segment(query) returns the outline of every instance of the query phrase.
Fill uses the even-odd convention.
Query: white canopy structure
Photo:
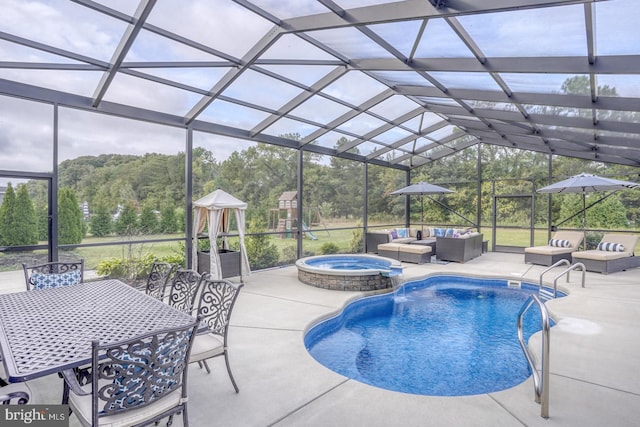
[[[217,245],[217,237],[222,236],[222,249],[228,249],[227,235],[229,228],[230,217],[232,210],[235,214],[240,242],[240,268],[241,276],[250,274],[250,267],[244,242],[245,224],[245,211],[248,204],[219,189],[193,202],[194,215],[193,220],[193,235],[196,240],[198,234],[204,230],[207,224],[210,243],[210,261],[209,272],[216,279],[222,279],[222,273],[219,253]],[[198,258],[197,253],[198,248],[197,241],[194,241],[193,252],[194,269],[197,269]]]

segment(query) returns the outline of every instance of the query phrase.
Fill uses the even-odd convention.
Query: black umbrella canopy
[[[583,173],[536,190],[541,193],[582,193],[582,212],[583,216],[582,221],[584,239],[583,241],[586,249],[586,193],[591,192],[612,191],[630,189],[640,186],[640,183],[619,180]]]

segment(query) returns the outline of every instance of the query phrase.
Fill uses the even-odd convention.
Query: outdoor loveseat
[[[471,229],[462,229],[431,227],[424,227],[420,232],[424,245],[416,245],[418,229],[411,229],[398,233],[400,229],[367,231],[366,236],[366,246],[368,252],[378,253],[382,256],[392,257],[401,261],[414,262],[427,262],[428,253],[424,251],[419,254],[411,253],[408,247],[404,248],[402,246],[427,246],[435,247],[435,254],[437,259],[445,261],[465,262],[482,254],[483,235]]]

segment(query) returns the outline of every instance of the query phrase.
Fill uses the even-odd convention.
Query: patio
[[[221,359],[210,362],[212,374],[208,375],[193,364],[189,374],[189,418],[192,426],[220,425],[225,426],[355,426],[423,425],[560,426],[618,426],[635,425],[640,414],[640,302],[638,269],[607,275],[586,272],[586,288],[580,288],[580,272],[574,272],[570,284],[561,279],[558,284],[572,292],[569,297],[547,303],[550,311],[558,324],[551,331],[550,419],[540,418],[540,409],[533,399],[532,380],[506,391],[467,397],[427,397],[391,392],[352,381],[321,366],[307,354],[302,341],[304,331],[315,319],[338,310],[347,301],[361,293],[327,291],[298,283],[295,266],[258,272],[247,278],[233,315],[230,336],[230,355],[232,368],[241,392],[235,395]],[[525,264],[522,254],[487,253],[464,264],[405,264],[405,278],[412,279],[436,272],[448,272],[523,279],[535,283],[545,267]],[[39,401],[58,403],[62,386],[59,377],[51,376],[33,382],[34,393]],[[10,281],[2,278],[0,292],[23,290],[7,285]],[[540,342],[534,338],[532,349],[539,349]],[[78,426],[77,421],[72,415],[71,426]],[[177,418],[174,425],[183,425]],[[553,273],[546,276],[551,281]]]

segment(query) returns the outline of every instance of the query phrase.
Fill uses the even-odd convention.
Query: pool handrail
[[[575,263],[555,277],[553,282],[554,286],[554,293],[553,295],[555,299],[557,296],[557,280],[565,274],[567,275],[567,282],[569,277],[570,271],[580,268],[582,273],[581,283],[581,287],[585,289],[585,282],[586,268],[583,263]]]
[[[569,260],[565,259],[561,259],[552,265],[548,267],[540,274],[539,279],[539,294],[540,296],[542,289],[543,291],[543,275],[554,268],[562,264],[567,264],[565,265],[570,266],[570,264]],[[569,275],[567,272],[567,282],[569,282]],[[553,297],[556,298],[557,294],[554,290],[554,294]]]
[[[545,418],[549,418],[549,379],[550,325],[550,318],[547,308],[535,294],[531,294],[525,302],[519,312],[517,323],[518,340],[531,370],[534,384],[535,402],[541,404],[541,417]],[[523,331],[523,319],[524,313],[535,303],[538,305],[541,313],[542,329],[542,353],[541,370],[537,369],[532,356],[524,340]]]

